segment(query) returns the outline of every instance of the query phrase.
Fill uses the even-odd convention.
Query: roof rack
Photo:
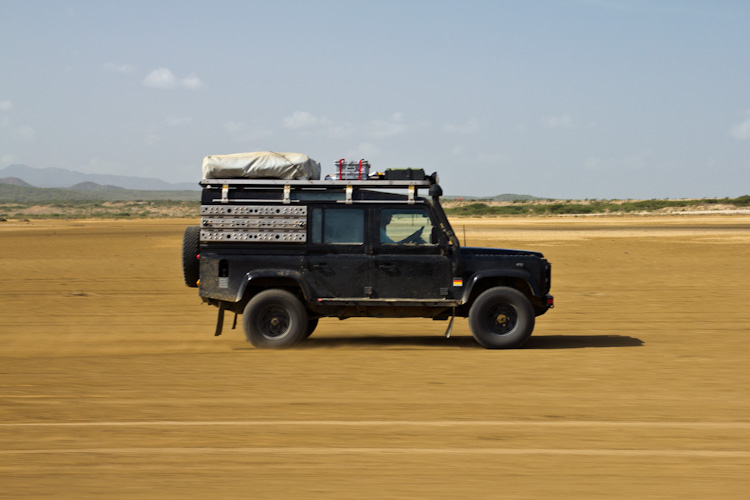
[[[203,179],[200,183],[203,187],[210,188],[214,186],[221,187],[222,191],[221,203],[229,203],[228,192],[230,186],[256,187],[260,188],[267,187],[282,187],[284,191],[282,203],[287,204],[291,203],[290,194],[292,189],[299,189],[344,188],[345,194],[344,203],[349,204],[353,202],[352,194],[355,188],[369,188],[392,189],[404,188],[409,190],[407,203],[414,204],[418,188],[428,188],[434,184],[434,176],[419,180],[295,180],[273,179],[248,179],[244,178],[220,179]]]
[[[233,178],[231,179],[204,179],[200,181],[200,185],[205,187],[215,185],[236,185],[266,187],[273,186],[286,186],[319,188],[322,187],[348,187],[346,186],[381,188],[408,188],[409,186],[422,187],[429,187],[434,183],[429,178],[422,180],[295,180],[273,179],[257,179]]]

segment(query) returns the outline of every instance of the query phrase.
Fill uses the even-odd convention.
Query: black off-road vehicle
[[[449,336],[454,316],[467,317],[475,339],[486,348],[512,348],[520,346],[532,333],[536,317],[553,307],[550,265],[539,252],[504,249],[461,247],[440,204],[441,190],[436,175],[397,180],[387,172],[376,180],[347,180],[211,179],[202,181],[201,225],[186,228],[183,243],[183,268],[186,285],[198,288],[203,301],[220,309],[215,335],[221,334],[226,310],[241,314],[246,337],[255,347],[288,348],[312,335],[320,317],[420,317],[451,321],[445,334]]]

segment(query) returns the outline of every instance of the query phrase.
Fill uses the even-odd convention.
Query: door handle
[[[310,267],[315,270],[316,269],[323,269],[327,267],[327,264],[325,263],[318,263],[310,265],[312,266]]]
[[[395,265],[391,264],[379,264],[378,267],[380,269],[387,270],[391,270],[395,269]]]

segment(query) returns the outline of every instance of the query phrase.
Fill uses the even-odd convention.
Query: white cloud
[[[479,131],[480,129],[478,121],[473,117],[464,124],[454,125],[456,124],[445,124],[442,128],[443,132],[450,133],[464,134],[464,135],[473,133]]]
[[[355,132],[355,128],[352,124],[347,122],[341,123],[328,125],[323,131],[323,135],[328,138],[333,139],[340,139],[351,136]]]
[[[397,135],[401,135],[407,132],[409,128],[408,125],[403,122],[403,116],[401,112],[396,112],[387,119],[385,120],[380,119],[371,121],[365,125],[365,129],[370,137],[375,138],[383,138]]]
[[[109,62],[103,65],[104,70],[120,73],[128,74],[132,73],[135,69],[132,65],[119,65]]]
[[[345,122],[335,122],[326,116],[320,116],[314,115],[306,111],[294,111],[293,113],[282,120],[283,126],[289,129],[298,131],[304,136],[322,136],[333,139],[340,139],[349,136],[355,131],[355,127],[351,123]]]
[[[406,134],[412,127],[404,121],[403,113],[397,112],[385,119],[376,119],[360,125],[356,125],[349,122],[337,122],[328,117],[299,110],[282,119],[283,127],[299,131],[302,136],[321,136],[332,139],[340,139],[357,134],[372,139],[378,139]],[[422,129],[429,128],[430,124],[426,122],[416,124],[416,127]]]
[[[750,119],[743,120],[744,121],[734,125],[731,130],[731,136],[738,140],[744,141],[745,140],[750,140]]]
[[[573,124],[573,120],[567,115],[563,115],[561,116],[551,116],[541,119],[540,121],[543,126],[550,129],[567,129],[572,128]]]
[[[142,83],[148,87],[163,89],[171,89],[176,87],[177,83],[177,79],[170,69],[164,68],[161,68],[154,70],[147,75]]]
[[[11,133],[12,137],[17,141],[22,142],[32,142],[35,140],[36,134],[35,130],[31,126],[25,125],[20,125],[12,128]]]
[[[190,123],[194,120],[189,117],[181,117],[169,116],[165,121],[166,125],[173,127],[185,125]]]
[[[291,115],[283,119],[283,123],[286,128],[293,129],[301,129],[330,124],[330,120],[324,116],[317,116],[305,111],[294,111]]]
[[[192,73],[180,81],[180,82],[183,87],[189,90],[196,90],[205,87],[205,84],[193,73]]]
[[[193,73],[184,78],[178,78],[169,68],[159,68],[150,72],[143,80],[143,84],[148,87],[167,90],[178,88],[182,88],[190,90],[196,90],[205,87],[205,84]]]
[[[0,101],[0,111],[7,111],[13,108],[13,103],[9,100],[3,100],[5,101]]]

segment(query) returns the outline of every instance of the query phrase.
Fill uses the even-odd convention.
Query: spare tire
[[[198,282],[200,277],[199,268],[200,236],[200,226],[188,226],[185,230],[183,237],[182,252],[182,262],[183,274],[186,285],[190,287],[198,287]]]

